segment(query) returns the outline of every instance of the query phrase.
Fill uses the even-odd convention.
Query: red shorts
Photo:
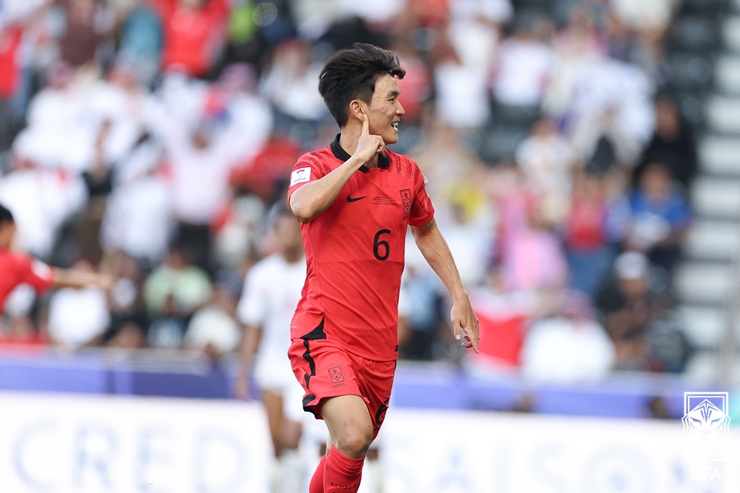
[[[373,440],[377,435],[388,408],[397,362],[393,360],[389,361],[374,361],[355,355],[324,339],[293,339],[288,354],[291,361],[293,371],[304,390],[303,409],[315,415],[317,419],[323,419],[321,415],[321,404],[325,399],[344,395],[356,395],[363,398],[369,411],[373,428]]]

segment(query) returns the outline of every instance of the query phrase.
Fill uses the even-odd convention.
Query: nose
[[[397,100],[396,103],[397,103],[396,114],[399,116],[401,116],[405,114],[405,110],[399,100]]]

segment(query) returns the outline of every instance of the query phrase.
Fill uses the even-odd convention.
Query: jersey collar
[[[330,146],[331,150],[335,157],[343,161],[347,161],[351,157],[341,146],[339,142],[340,140],[341,133],[339,133],[331,144]],[[384,152],[379,155],[378,161],[378,168],[389,168],[390,164],[388,156]],[[370,169],[364,165],[363,165],[358,169],[364,173],[365,173]]]

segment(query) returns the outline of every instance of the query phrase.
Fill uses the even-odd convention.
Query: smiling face
[[[393,144],[398,141],[398,124],[405,111],[400,103],[398,99],[400,92],[396,78],[389,74],[378,77],[370,104],[361,103],[364,111],[366,111],[368,117],[370,134],[381,136],[386,145]]]

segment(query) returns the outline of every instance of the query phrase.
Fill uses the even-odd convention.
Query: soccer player
[[[398,140],[398,125],[404,113],[397,81],[406,74],[393,53],[368,44],[355,44],[352,48],[337,52],[326,63],[319,77],[319,91],[341,131],[327,148],[303,155],[293,168],[288,193],[289,207],[300,221],[307,262],[307,277],[303,293],[291,323],[291,344],[289,353],[294,373],[304,388],[303,408],[326,422],[330,436],[330,446],[310,482],[309,493],[355,493],[359,486],[365,453],[381,427],[388,407],[398,352],[398,297],[404,262],[404,241],[409,224],[421,253],[446,286],[454,302],[450,315],[456,337],[464,347],[478,349],[478,322],[447,245],[434,220],[434,210],[425,188],[425,179],[417,164],[407,157],[385,149]]]
[[[249,394],[248,372],[252,369],[266,413],[278,467],[273,476],[273,491],[288,493],[299,491],[303,478],[299,448],[302,421],[304,413],[301,407],[302,389],[292,374],[290,364],[286,356],[290,342],[290,319],[299,301],[306,276],[306,266],[300,229],[296,219],[287,208],[277,209],[273,226],[278,251],[255,264],[246,277],[242,297],[237,309],[237,316],[244,326],[244,330],[240,356],[240,370],[235,383],[235,395],[244,400]]]
[[[104,275],[82,271],[53,268],[27,255],[10,251],[16,231],[16,225],[11,211],[0,204],[0,315],[8,295],[20,284],[29,284],[38,292],[42,292],[52,287],[60,287],[83,288],[89,286],[95,286],[106,290],[110,289],[114,281],[112,277]]]

